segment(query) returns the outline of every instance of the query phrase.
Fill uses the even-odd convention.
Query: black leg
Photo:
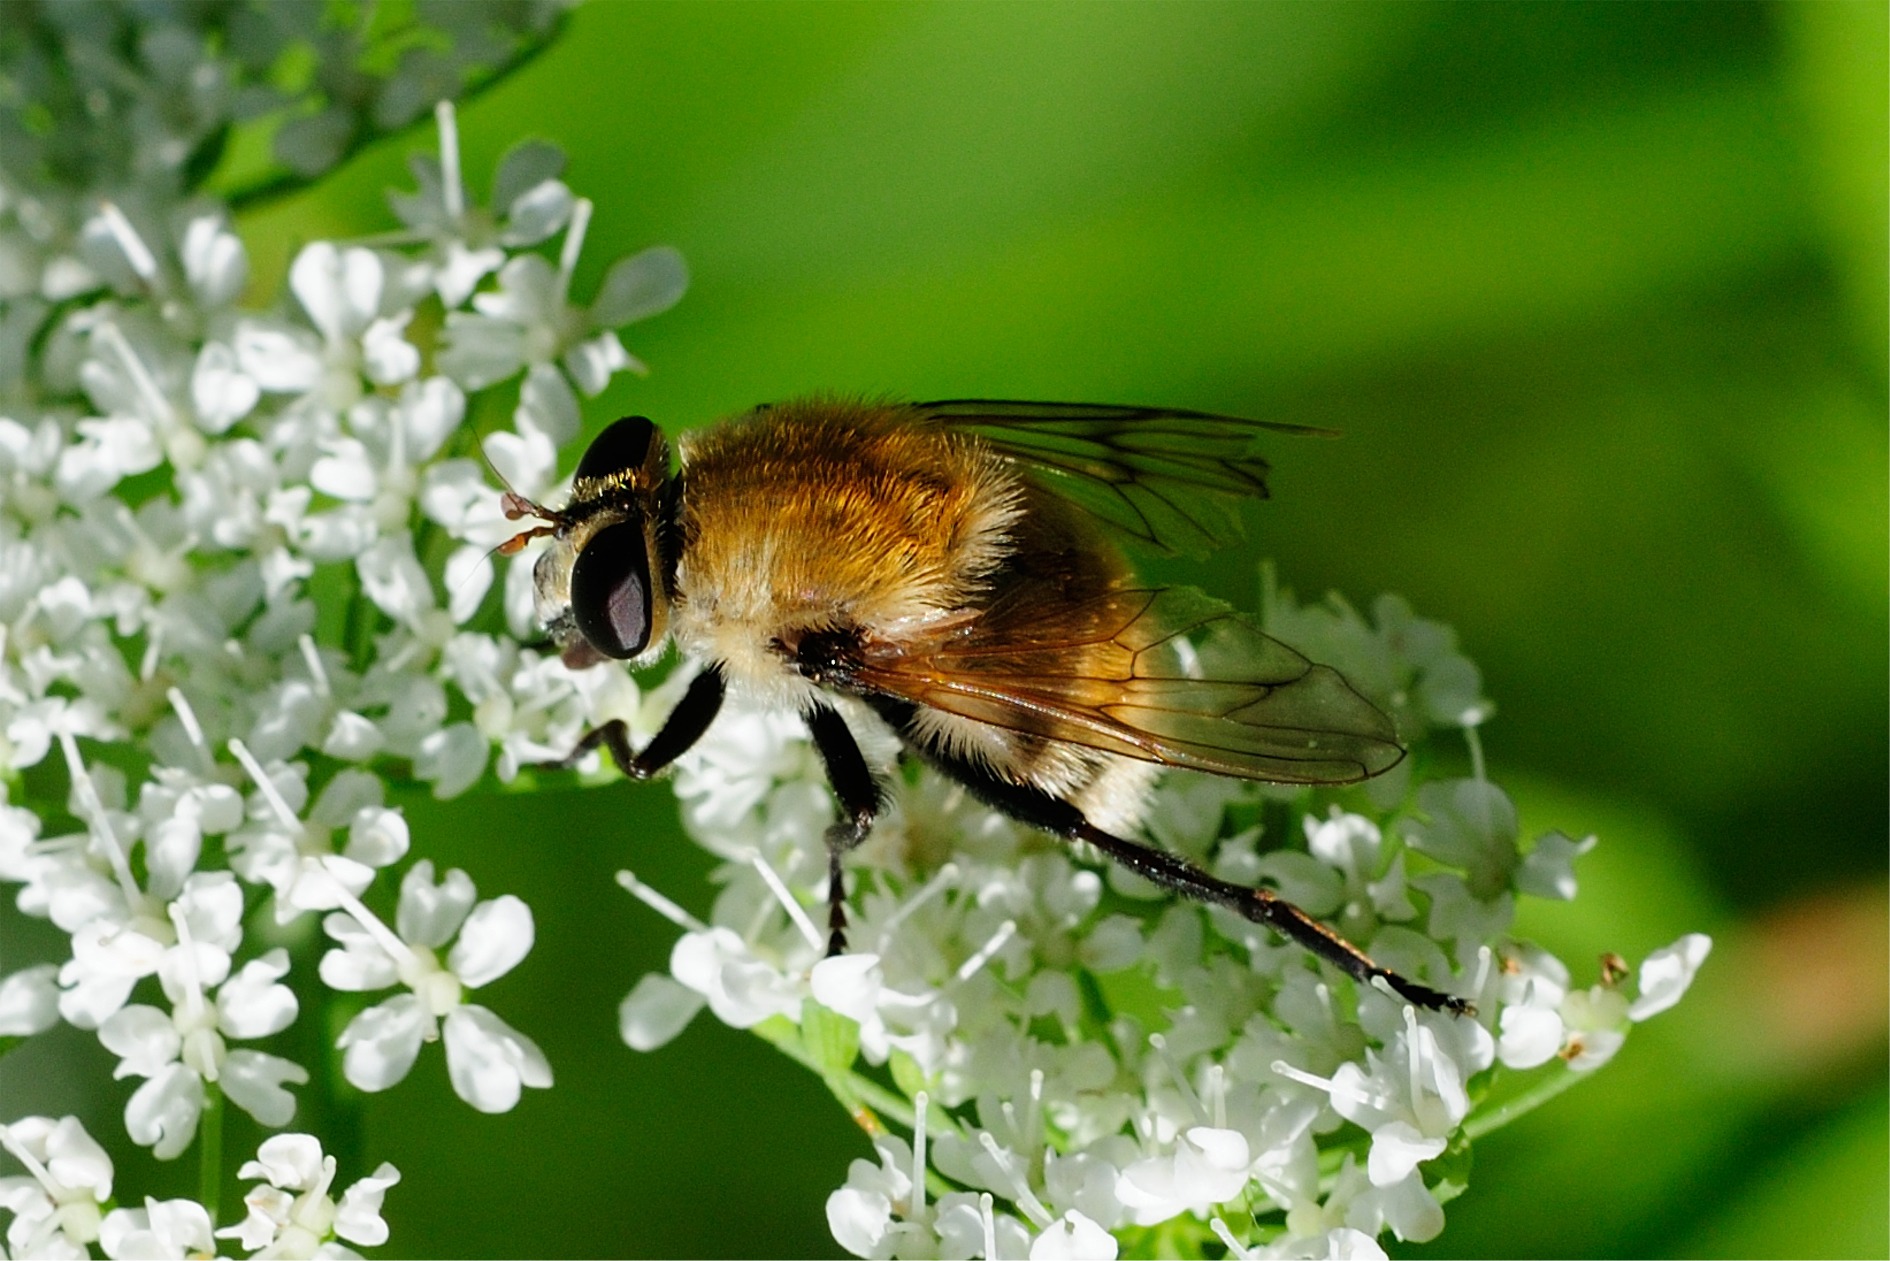
[[[840,807],[841,818],[826,833],[829,861],[829,956],[841,954],[846,948],[845,888],[841,857],[866,839],[883,803],[882,787],[870,770],[842,716],[831,707],[816,702],[804,716]]]
[[[1091,824],[1074,805],[1034,788],[1005,781],[973,762],[914,743],[921,756],[988,805],[1020,821],[1068,839],[1085,841],[1142,877],[1189,898],[1227,908],[1282,935],[1366,985],[1380,979],[1405,1000],[1422,1007],[1473,1016],[1475,1008],[1465,1000],[1417,983],[1375,963],[1363,952],[1305,912],[1267,889],[1255,889],[1222,881],[1175,855],[1109,834]],[[896,703],[875,705],[904,734],[911,711]]]
[[[570,769],[588,753],[603,744],[622,773],[637,780],[648,779],[664,769],[696,743],[715,719],[725,695],[725,679],[719,666],[710,666],[698,674],[656,735],[640,753],[631,750],[627,725],[621,720],[612,720],[587,733],[563,759],[537,764],[543,769]]]

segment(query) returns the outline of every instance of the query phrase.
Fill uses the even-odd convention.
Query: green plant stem
[[[893,1119],[909,1131],[916,1130],[917,1118],[913,1103],[899,1093],[852,1072],[836,1073],[825,1071],[805,1049],[797,1026],[784,1018],[774,1018],[755,1026],[751,1031],[820,1078],[841,1105],[858,1121],[860,1109],[864,1106]],[[926,1185],[933,1204],[945,1194],[965,1189],[952,1183],[935,1170],[927,1169]],[[935,1105],[928,1110],[928,1133],[935,1136],[942,1132],[956,1132],[957,1126],[948,1113]]]
[[[278,170],[246,186],[237,187],[220,195],[233,214],[254,210],[311,186],[330,172],[344,165],[362,151],[379,142],[412,130],[432,120],[429,112],[391,129],[380,129],[367,125],[361,127],[342,155],[321,175],[309,176],[286,170]],[[525,46],[508,61],[494,68],[455,97],[456,106],[467,104],[534,61],[548,49],[564,31],[567,19],[561,15],[543,37]]]
[[[199,1122],[198,1139],[200,1160],[198,1197],[213,1224],[217,1222],[223,1177],[222,1162],[224,1099],[219,1084],[213,1081],[205,1081],[205,1102]]]
[[[831,1073],[824,1070],[805,1049],[801,1042],[798,1027],[784,1019],[766,1021],[755,1027],[754,1032],[789,1057],[819,1076],[840,1103],[851,1112],[862,1105],[888,1116],[909,1130],[917,1123],[912,1103],[898,1093],[854,1073]]]
[[[1574,1085],[1593,1075],[1563,1068],[1531,1086],[1528,1090],[1466,1120],[1463,1129],[1465,1136],[1473,1142],[1509,1124],[1553,1099]]]

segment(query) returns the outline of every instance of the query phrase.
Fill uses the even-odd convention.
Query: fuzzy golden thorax
[[[772,645],[793,642],[810,630],[857,630],[866,638],[892,642],[919,635],[974,603],[1011,548],[1009,533],[1021,510],[1022,492],[1014,473],[977,439],[924,423],[896,405],[814,399],[764,409],[681,441],[684,485],[674,630],[686,651],[728,663],[732,677],[765,686],[780,682],[787,666]]]

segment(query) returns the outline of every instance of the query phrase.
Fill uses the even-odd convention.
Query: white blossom
[[[322,1152],[319,1140],[308,1134],[281,1134],[263,1141],[256,1158],[240,1167],[239,1178],[265,1178],[244,1197],[247,1215],[241,1224],[215,1232],[219,1238],[232,1238],[253,1255],[281,1258],[334,1257],[352,1255],[337,1239],[371,1248],[385,1244],[390,1234],[381,1212],[386,1191],[401,1180],[395,1166],[383,1161],[372,1174],[355,1182],[337,1200],[330,1194],[338,1172],[335,1158]]]
[[[100,1228],[100,1246],[108,1258],[143,1261],[182,1261],[186,1258],[215,1255],[216,1249],[209,1214],[201,1204],[184,1198],[160,1201],[147,1197],[142,1208],[116,1209],[105,1216]]]
[[[112,1198],[113,1166],[109,1156],[72,1115],[59,1119],[30,1116],[0,1126],[0,1147],[26,1168],[27,1174],[0,1178],[0,1208],[13,1213],[6,1234],[7,1245],[14,1257],[51,1258],[58,1261],[88,1257],[87,1245],[99,1239],[103,1216],[101,1207]]]
[[[372,991],[400,984],[407,992],[363,1010],[340,1036],[346,1078],[361,1090],[383,1091],[406,1077],[424,1042],[444,1038],[449,1077],[457,1094],[482,1112],[508,1112],[518,1101],[523,1087],[550,1087],[551,1070],[538,1046],[484,1007],[464,1002],[464,992],[487,984],[512,970],[532,948],[533,924],[529,908],[511,894],[475,904],[472,879],[456,868],[435,885],[430,860],[415,863],[402,882],[395,933],[339,884],[335,895],[345,910],[328,915],[323,928],[340,946],[325,953],[320,966],[322,979],[337,990]],[[442,966],[436,952],[453,943]]]
[[[206,1084],[214,1084],[234,1103],[266,1126],[282,1126],[292,1118],[295,1104],[283,1083],[306,1084],[309,1074],[299,1065],[275,1055],[244,1048],[230,1049],[228,1041],[267,1037],[290,1026],[299,1007],[293,991],[279,982],[289,969],[286,951],[277,948],[226,977],[203,975],[188,952],[179,952],[159,974],[171,1010],[140,1004],[125,1006],[100,1025],[100,1041],[121,1059],[114,1076],[137,1076],[147,1079],[126,1104],[126,1126],[134,1141],[152,1147],[159,1160],[177,1157],[193,1140],[206,1098]],[[178,912],[181,937],[188,929]]]
[[[388,802],[396,776],[448,797],[564,754],[609,718],[646,742],[691,677],[687,665],[649,689],[614,667],[577,671],[533,648],[531,549],[496,563],[490,553],[515,532],[475,453],[467,415],[512,415],[475,441],[515,492],[557,501],[559,454],[617,371],[642,371],[616,331],[678,301],[688,272],[667,246],[614,261],[587,303],[571,287],[594,207],[564,184],[562,155],[538,141],[506,154],[483,204],[468,194],[451,103],[436,106],[439,146],[392,204],[400,229],[367,240],[302,244],[273,305],[247,301],[248,255],[224,208],[191,195],[186,161],[233,116],[237,72],[156,9],[126,18],[161,35],[129,61],[75,25],[70,37],[112,70],[97,110],[19,143],[93,143],[110,178],[100,187],[0,191],[0,793],[41,795],[0,801],[0,874],[20,910],[64,934],[55,957],[12,959],[0,981],[0,1038],[34,1037],[59,1018],[97,1033],[135,1087],[124,1113],[130,1137],[169,1159],[191,1144],[213,1088],[267,1126],[289,1123],[303,1067],[242,1043],[284,1032],[309,1000],[270,935],[325,912],[321,981],[344,992],[397,991],[359,1012],[339,1037],[345,1077],[361,1090],[391,1089],[438,1039],[455,1092],[481,1111],[506,1111],[552,1075],[534,1042],[468,996],[516,968],[535,941],[531,910],[511,895],[479,901],[470,877],[422,857],[406,868],[392,928],[368,910],[376,882],[430,846]],[[896,740],[856,706],[846,712],[891,798],[868,843],[848,856],[850,954],[825,958],[826,841],[834,802],[799,718],[730,705],[673,777],[685,827],[720,863],[713,908],[699,920],[624,872],[622,883],[679,928],[667,973],[639,980],[618,1011],[628,1046],[661,1048],[700,1013],[798,1047],[837,1087],[869,1089],[904,1135],[882,1131],[826,1204],[836,1243],[857,1256],[1115,1256],[1123,1241],[1184,1215],[1206,1221],[1233,1256],[1381,1256],[1380,1236],[1426,1241],[1444,1226],[1436,1163],[1467,1140],[1473,1081],[1590,1071],[1616,1053],[1635,1025],[1678,1002],[1711,948],[1698,934],[1579,986],[1555,957],[1510,935],[1521,899],[1575,897],[1575,862],[1597,842],[1549,832],[1523,853],[1517,806],[1487,775],[1475,731],[1494,711],[1452,630],[1386,595],[1368,610],[1268,592],[1267,629],[1343,675],[1391,716],[1409,744],[1457,731],[1471,748],[1468,778],[1427,781],[1419,756],[1359,787],[1312,791],[1174,774],[1154,792],[1146,836],[1235,883],[1273,887],[1393,968],[1478,1003],[1476,1018],[1417,1013],[1230,913],[1180,901],[988,810],[942,777],[895,770]],[[242,1223],[219,1231],[192,1200],[112,1199],[112,1164],[73,1119],[27,1118],[0,1129],[24,1175],[0,1179],[11,1255],[201,1256],[221,1237],[266,1256],[342,1255],[387,1241],[380,1202],[399,1174],[385,1164],[335,1198],[335,1163],[310,1134],[264,1141]],[[250,82],[245,104],[282,109],[276,152],[296,170],[324,170],[371,121],[358,103]],[[417,41],[388,75],[357,58],[388,117],[411,118],[477,62],[446,57],[449,40]],[[287,64],[286,10],[263,5],[240,36],[254,65]],[[1230,1203],[1251,1212],[1262,1246],[1242,1243],[1216,1214]]]

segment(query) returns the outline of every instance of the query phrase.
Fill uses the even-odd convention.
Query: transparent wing
[[[1314,784],[1354,782],[1387,770],[1404,756],[1391,720],[1352,689],[1336,671],[1312,662],[1260,630],[1233,609],[1190,587],[1117,591],[1049,612],[995,604],[979,621],[923,651],[870,645],[857,679],[867,687],[969,719],[1150,762],[1269,782]]]
[[[975,435],[1027,470],[1045,486],[1078,505],[1133,543],[1161,552],[1201,554],[1238,537],[1237,504],[1243,498],[1265,498],[1268,463],[1251,449],[1256,438],[1265,433],[1332,436],[1334,431],[1177,409],[993,400],[946,400],[914,405],[923,416]]]

